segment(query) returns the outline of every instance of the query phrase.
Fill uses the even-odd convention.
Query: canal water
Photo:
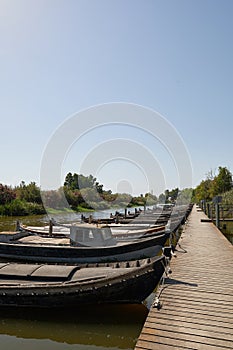
[[[233,244],[233,222],[227,221],[223,221],[225,222],[220,222],[220,229],[221,231],[232,244]]]
[[[11,311],[7,310],[1,311],[0,320],[0,339],[1,349],[8,350],[74,350],[102,350],[133,349],[135,345],[148,312],[147,306],[143,305],[116,305],[88,307],[62,311],[43,310],[33,311]]]
[[[152,295],[140,305],[106,305],[78,308],[74,308],[70,310],[39,310],[35,311],[27,310],[1,310],[0,315],[0,349],[9,350],[99,350],[134,349],[136,342],[144,323],[154,296]],[[12,217],[0,217],[0,231],[15,230],[17,220],[26,225],[41,225],[48,224],[48,215],[42,216]],[[74,214],[59,215],[53,217],[59,222],[68,222],[77,220],[78,216]],[[93,217],[105,215],[110,213],[92,213]]]
[[[41,226],[49,224],[49,219],[48,215],[31,215],[33,216],[12,217],[8,217],[0,216],[0,231],[9,230],[15,230],[16,226],[16,222],[19,221],[21,224],[35,226]],[[81,220],[81,216],[83,215],[88,218],[90,215],[94,218],[110,218],[110,214],[116,213],[111,209],[107,209],[107,210],[91,212],[75,213],[74,211],[64,213],[60,213],[51,215],[52,218],[58,223],[67,223],[76,222]],[[132,208],[134,209],[129,209],[130,213],[134,213],[136,209]],[[119,212],[124,213],[124,208],[120,209],[119,208]],[[137,207],[138,211],[139,209],[143,210],[143,207]]]

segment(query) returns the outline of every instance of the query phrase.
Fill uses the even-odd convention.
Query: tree
[[[149,205],[153,205],[157,203],[157,201],[158,201],[156,196],[151,193],[146,193],[145,196],[146,200],[146,204]]]
[[[103,189],[103,185],[101,184],[98,183],[100,182],[96,182],[95,185],[96,189],[98,193],[103,194],[104,193]]]
[[[84,200],[81,194],[80,190],[71,190],[66,188],[68,187],[64,186],[64,190],[65,196],[70,206],[74,209],[76,209]]]
[[[177,202],[175,202],[179,205],[189,204],[193,199],[194,191],[192,188],[186,188],[182,190],[181,190],[177,198]]]
[[[65,208],[67,203],[65,203],[63,194],[63,190],[64,189],[60,188],[57,190],[50,190],[44,191],[42,192],[43,200],[45,207],[50,208],[57,209],[61,209]]]
[[[97,191],[101,191],[103,186],[96,182],[96,178],[93,177],[93,175],[85,176],[81,174],[74,173],[73,176],[70,172],[66,175],[65,179],[64,186],[72,190],[78,190],[86,188],[92,188],[97,187]]]
[[[16,186],[16,196],[21,200],[25,200],[26,202],[35,203],[41,204],[42,202],[41,198],[40,189],[36,184],[35,182],[32,182],[29,184],[27,186],[23,180],[17,188]]]
[[[210,201],[212,198],[211,192],[212,188],[212,180],[208,179],[206,180],[202,180],[200,184],[196,187],[195,192],[195,196],[196,202],[200,202],[202,200]]]
[[[167,203],[169,198],[169,191],[167,188],[164,192],[165,196],[165,203]]]
[[[158,198],[158,201],[160,204],[165,203],[166,198],[164,193],[161,193]]]
[[[64,186],[66,186],[66,187],[71,189],[72,187],[73,180],[73,176],[70,171],[66,176],[65,179]]]
[[[5,204],[9,203],[16,198],[16,194],[14,190],[10,187],[6,185],[0,184],[0,203],[1,205],[5,205]]]
[[[202,200],[210,201],[217,195],[219,195],[231,190],[232,188],[232,176],[231,172],[226,168],[228,167],[223,167],[219,166],[218,171],[218,175],[214,176],[212,171],[207,174],[207,178],[206,180],[202,180],[200,184],[198,185],[194,191],[194,197],[196,202],[200,202]]]
[[[214,178],[214,186],[216,190],[217,194],[221,194],[226,192],[227,191],[231,190],[232,186],[232,176],[231,172],[226,168],[228,167],[221,167],[221,166],[217,169],[219,170],[219,174]]]
[[[170,191],[169,192],[170,201],[173,202],[175,202],[177,198],[179,191],[179,190],[180,189],[176,188],[174,189],[173,189]]]

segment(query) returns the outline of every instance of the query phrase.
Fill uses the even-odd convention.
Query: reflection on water
[[[220,229],[222,232],[231,243],[233,244],[233,222],[227,221],[229,222],[224,221],[226,222],[222,221],[220,225]]]
[[[233,234],[225,234],[226,238],[233,244]]]
[[[34,215],[32,216],[12,217],[0,217],[0,231],[14,231],[16,228],[16,224],[17,220],[26,225],[35,225],[42,226],[49,223],[49,219],[47,215]]]
[[[106,305],[81,308],[74,308],[71,310],[16,310],[1,310],[0,325],[0,338],[1,348],[5,350],[46,349],[110,349],[133,349],[149,310],[142,303],[140,305]]]

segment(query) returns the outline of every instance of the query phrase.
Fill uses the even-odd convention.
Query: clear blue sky
[[[70,116],[93,105],[114,102],[126,102],[140,105],[157,111],[169,121],[181,136],[189,152],[193,168],[193,186],[197,185],[209,170],[215,171],[219,166],[226,166],[233,172],[232,142],[233,119],[233,0],[228,0],[0,0],[0,71],[1,165],[0,182],[17,186],[22,179],[27,182],[36,181],[39,185],[41,160],[47,143],[56,129]],[[121,179],[115,176],[115,162],[99,170],[100,181],[109,188],[116,189],[116,182],[135,181],[133,192],[144,192],[143,176],[134,174],[120,159],[116,169],[126,173]],[[103,129],[102,140],[95,131],[91,139],[91,146],[77,143],[67,156],[63,171],[69,170],[79,172],[79,160],[85,150],[96,145],[109,139],[109,131]],[[171,173],[166,183],[169,188],[179,186],[175,176],[167,169],[167,174]],[[127,130],[116,130],[116,137],[128,138]],[[155,145],[152,152],[159,159],[159,147]],[[134,142],[137,135],[131,132]],[[148,148],[149,141],[144,140]]]

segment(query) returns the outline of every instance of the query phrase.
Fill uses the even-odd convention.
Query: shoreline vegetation
[[[206,175],[206,179],[201,181],[201,182],[194,190],[193,195],[196,203],[202,207],[207,209],[207,206],[211,212],[215,210],[215,206],[218,202],[219,210],[221,210],[222,219],[223,219],[220,223],[219,228],[223,234],[227,237],[229,241],[233,244],[233,222],[227,221],[229,219],[233,219],[233,190],[232,173],[225,167],[218,167],[218,174],[216,175],[211,171]]]
[[[6,185],[0,183],[0,216],[17,216],[42,215],[48,212],[52,214],[62,213],[75,211],[76,212],[92,212],[99,210],[126,208],[131,208],[143,206],[152,206],[158,203],[174,203],[178,197],[181,201],[189,204],[193,189],[185,189],[181,191],[177,188],[170,190],[166,190],[157,197],[151,193],[141,194],[137,196],[132,196],[126,193],[114,193],[110,190],[105,190],[103,185],[98,182],[92,175],[86,176],[74,173],[75,174],[68,173],[65,178],[64,185],[56,190],[41,191],[35,182],[27,184],[23,181],[18,186],[14,187]]]
[[[206,179],[202,181],[195,189],[189,188],[181,190],[177,188],[170,190],[167,189],[157,197],[151,193],[141,194],[137,196],[132,196],[126,193],[114,193],[110,190],[105,190],[103,185],[98,182],[92,175],[86,176],[79,174],[69,172],[66,176],[63,186],[56,190],[41,191],[35,182],[27,184],[23,181],[18,186],[14,187],[6,185],[0,183],[0,216],[15,216],[42,215],[48,212],[52,214],[62,213],[75,211],[76,212],[93,212],[97,210],[115,209],[122,208],[130,208],[142,206],[152,206],[158,203],[176,203],[184,204],[192,202],[200,203],[201,201],[212,202],[216,196],[221,196],[223,204],[233,205],[233,194],[232,173],[225,167],[219,166],[217,176],[211,171],[207,174]]]

